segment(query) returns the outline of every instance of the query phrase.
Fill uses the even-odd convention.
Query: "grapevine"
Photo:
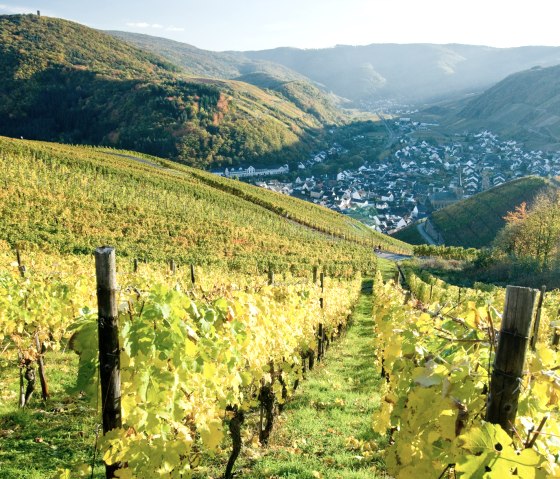
[[[558,400],[560,389],[557,354],[552,350],[549,334],[541,334],[535,351],[530,354],[527,374],[523,383],[514,437],[510,438],[500,427],[483,421],[495,338],[501,319],[499,311],[503,304],[503,290],[495,287],[488,292],[461,288],[462,297],[458,304],[459,289],[429,278],[430,284],[410,273],[406,279],[415,298],[409,300],[392,282],[384,284],[378,275],[375,284],[375,304],[374,309],[376,347],[386,381],[381,408],[374,418],[374,429],[383,435],[389,429],[393,442],[386,451],[387,470],[397,477],[442,477],[453,470],[456,477],[560,477],[558,454],[560,450],[558,420]],[[551,297],[542,312],[545,326],[540,331],[547,331],[553,302],[558,306],[558,297]],[[540,434],[533,435],[543,416],[548,418]]]

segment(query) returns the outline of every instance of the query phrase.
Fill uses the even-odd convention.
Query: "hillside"
[[[273,163],[277,165],[296,160],[311,149],[318,130],[322,127],[319,114],[307,113],[283,95],[245,83],[195,78],[178,66],[154,54],[146,52],[112,36],[68,21],[32,15],[0,16],[0,70],[3,81],[0,85],[0,134],[15,137],[120,147],[168,157],[184,163],[205,167],[236,164],[249,161],[258,164]]]
[[[209,174],[158,159],[124,151],[65,146],[60,144],[0,138],[0,166],[3,172],[3,187],[0,192],[0,241],[6,241],[11,247],[34,248],[66,254],[90,254],[93,249],[103,243],[117,246],[120,255],[158,261],[174,258],[180,263],[213,264],[250,271],[263,270],[270,264],[298,269],[314,264],[325,264],[361,268],[373,262],[372,243],[383,242],[389,247],[399,246],[391,239],[374,233],[360,223],[321,207],[232,180],[220,179]]]
[[[182,67],[191,75],[222,79],[231,79],[245,82],[275,93],[291,102],[323,123],[336,123],[342,119],[343,115],[337,106],[341,99],[326,92],[316,84],[304,76],[280,64],[261,60],[251,60],[242,53],[234,52],[216,52],[199,49],[191,45],[163,38],[127,32],[115,31],[109,31],[110,34],[142,49],[157,54]]]
[[[376,102],[389,98],[400,101],[426,102],[444,98],[454,95],[482,90],[503,79],[510,74],[536,66],[552,66],[560,63],[560,47],[526,47],[501,49],[482,46],[451,44],[444,45],[428,44],[374,44],[365,46],[350,46],[340,45],[333,48],[303,50],[291,48],[281,48],[263,51],[243,52],[250,59],[279,63],[321,84],[338,95],[350,99],[359,105],[374,106]]]
[[[506,136],[524,140],[537,138],[540,144],[558,144],[560,140],[560,65],[547,68],[536,68],[511,75],[469,102],[458,112],[454,115],[453,126],[457,128],[487,128]]]
[[[445,244],[450,246],[479,247],[489,246],[505,223],[503,219],[507,212],[512,211],[523,202],[530,203],[541,190],[552,186],[550,182],[544,178],[531,176],[518,179],[480,193],[434,212],[429,219],[443,237]],[[416,244],[420,244],[424,242],[416,232],[416,223],[394,234],[395,238]]]

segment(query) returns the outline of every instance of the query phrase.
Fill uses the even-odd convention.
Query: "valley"
[[[549,20],[535,4],[520,12],[515,3],[494,12],[491,5],[402,1],[396,2],[258,2],[97,2],[93,5],[39,0],[35,9],[0,3],[0,456],[0,479],[411,479],[560,478],[560,86],[560,45],[555,41],[518,45],[534,9],[542,31]],[[486,19],[496,33],[515,23],[515,43],[481,45]],[[512,12],[522,13],[523,22],[516,24]]]
[[[330,143],[330,148],[313,154],[304,162],[300,162],[295,172],[282,172],[281,177],[291,176],[296,179],[269,179],[255,174],[248,176],[240,173],[239,178],[270,190],[304,199],[359,219],[378,231],[392,234],[446,206],[514,180],[528,176],[555,177],[560,175],[560,151],[528,150],[522,142],[502,138],[488,130],[473,132],[453,133],[437,124],[424,121],[421,112],[405,117],[394,116],[382,123],[391,130],[384,137],[391,140],[389,149],[383,140],[384,130],[378,126],[371,126],[369,131],[352,136],[346,141]],[[322,174],[317,165],[336,165],[332,174]],[[362,163],[355,166],[346,163],[357,156],[362,159]],[[237,171],[231,170],[228,175],[235,178]],[[433,240],[442,242],[436,231]]]

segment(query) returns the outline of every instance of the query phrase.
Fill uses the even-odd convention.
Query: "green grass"
[[[77,366],[77,355],[71,353],[46,353],[46,364],[51,398],[46,402],[41,401],[39,380],[37,380],[36,390],[25,410],[17,407],[17,391],[19,386],[18,371],[16,361],[0,360],[0,373],[2,390],[0,394],[0,479],[47,479],[53,477],[57,469],[85,463],[91,464],[95,442],[97,426],[100,418],[88,402],[77,394],[70,392],[75,383]],[[97,456],[94,479],[104,478],[104,466]]]
[[[372,345],[373,325],[371,310],[371,280],[368,280],[352,317],[352,325],[345,336],[328,350],[324,361],[309,374],[295,396],[287,405],[272,434],[269,447],[261,451],[262,456],[255,460],[250,460],[245,456],[239,465],[245,478],[256,479],[274,478],[313,479],[319,477],[336,479],[372,479],[383,476],[382,468],[381,451],[365,452],[349,444],[349,438],[372,443],[374,449],[384,446],[386,440],[372,431],[372,415],[379,402],[378,390],[381,382],[375,363],[374,350]]]
[[[377,260],[377,269],[380,270],[384,281],[394,278],[397,270],[395,262],[387,259],[378,257]]]
[[[392,235],[393,238],[400,240],[413,245],[417,245],[426,244],[426,241],[419,232],[417,228],[417,224],[416,222],[402,229]]]

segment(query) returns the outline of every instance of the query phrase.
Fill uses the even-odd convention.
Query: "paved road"
[[[390,119],[389,115],[387,120],[381,112],[377,112],[378,116],[381,120],[385,127],[388,133],[388,136],[387,143],[384,148],[391,148],[396,141],[397,140],[397,136],[393,131],[390,126],[388,119]]]
[[[417,229],[420,234],[425,241],[430,245],[437,245],[437,243],[433,240],[431,236],[429,236],[425,229],[425,222],[421,222],[417,224]]]
[[[408,255],[404,255],[393,253],[380,251],[375,253],[379,258],[387,259],[393,261],[400,261],[412,258],[412,256]]]

